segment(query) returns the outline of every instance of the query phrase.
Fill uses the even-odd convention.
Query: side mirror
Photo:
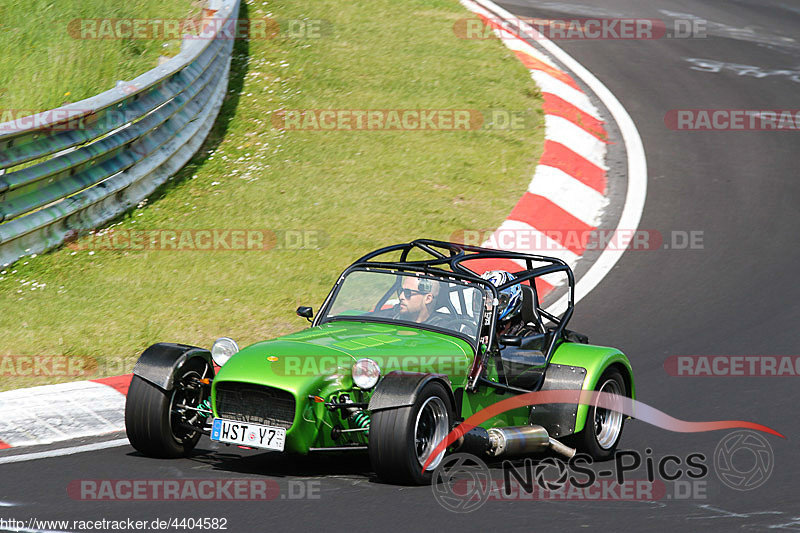
[[[313,308],[306,306],[301,306],[297,308],[296,313],[298,316],[306,318],[310,323],[313,316]]]
[[[500,335],[498,340],[500,344],[507,346],[515,346],[519,347],[522,343],[522,337],[514,335]]]

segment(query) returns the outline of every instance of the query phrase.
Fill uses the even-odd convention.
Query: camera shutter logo
[[[774,453],[768,441],[761,435],[755,432],[743,430],[732,433],[723,438],[717,446],[714,455],[714,463],[717,476],[727,486],[736,490],[744,491],[754,489],[762,485],[769,479],[774,467]]]
[[[465,453],[457,453],[446,457],[435,470],[432,477],[432,488],[436,501],[447,510],[458,513],[467,513],[477,510],[488,500],[492,481],[489,469],[485,463],[473,455]]]

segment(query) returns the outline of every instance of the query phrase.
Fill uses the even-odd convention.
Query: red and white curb
[[[593,74],[553,42],[529,25],[490,0],[461,0],[463,5],[483,19],[530,70],[543,95],[545,116],[545,147],[527,193],[519,201],[507,219],[485,244],[489,247],[560,257],[574,268],[586,251],[578,241],[550,239],[548,229],[556,237],[596,228],[607,204],[606,132],[597,109],[575,80],[579,78],[592,94],[603,103],[620,132],[627,161],[624,203],[616,226],[607,239],[615,245],[603,249],[576,283],[574,302],[580,301],[609,273],[624,253],[640,222],[647,195],[647,163],[642,141],[633,119],[612,92]],[[524,234],[526,229],[534,246],[503,246],[503,237],[509,235]],[[532,46],[519,36],[499,25],[498,21],[523,29],[526,36],[532,36],[539,48]],[[497,261],[480,267],[514,271],[520,268],[515,262]],[[553,314],[560,314],[566,308],[569,295],[564,294],[547,309]],[[542,297],[563,279],[547,278],[537,286]],[[556,61],[567,69],[558,68]]]
[[[553,235],[596,229],[607,203],[606,133],[599,112],[573,78],[573,73],[603,102],[621,132],[627,156],[627,189],[624,205],[613,238],[617,246],[603,251],[576,284],[576,302],[591,291],[613,267],[623,254],[632,230],[638,227],[646,196],[647,166],[641,139],[631,118],[613,94],[590,72],[552,42],[542,37],[537,40],[548,56],[523,40],[498,27],[500,37],[530,71],[543,94],[546,128],[544,151],[527,191],[486,245],[493,247],[560,257],[574,268],[585,251],[580,244],[552,239],[546,233],[551,230]],[[131,374],[109,378],[0,392],[0,449],[47,444],[73,439],[123,431],[125,396],[131,378]],[[126,438],[17,456],[0,456],[0,464],[78,453],[127,444]],[[514,16],[488,0],[462,0],[462,4],[491,23],[498,18],[513,20]],[[513,234],[523,229],[537,248],[493,246],[495,242],[502,245],[503,231]],[[516,263],[498,261],[482,265],[483,269],[520,270]],[[560,280],[548,279],[538,286],[542,296],[553,289]],[[566,304],[567,294],[547,309],[554,314],[560,313]],[[551,56],[570,70],[571,75],[556,66]],[[532,27],[525,33],[535,33]]]
[[[558,67],[554,61],[511,31],[498,24],[498,14],[471,0],[462,0],[462,4],[477,15],[527,67],[542,93],[545,118],[545,141],[542,155],[527,190],[503,223],[483,245],[493,248],[557,257],[574,268],[586,250],[585,239],[576,238],[597,229],[604,210],[607,205],[607,169],[605,165],[607,136],[600,113],[570,74]],[[563,275],[553,274],[537,281],[540,298],[552,291],[555,285],[566,280]],[[522,261],[488,260],[480,267],[516,271],[525,266]]]
[[[0,392],[0,449],[47,444],[84,437],[124,431],[124,415],[125,397],[131,378],[131,374],[109,378],[52,385]]]

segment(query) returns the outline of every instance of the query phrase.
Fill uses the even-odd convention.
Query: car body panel
[[[409,372],[427,372],[447,375],[452,387],[462,386],[466,373],[474,357],[474,352],[469,343],[457,337],[413,327],[353,321],[336,321],[307,329],[271,340],[255,343],[243,349],[230,358],[217,373],[213,383],[211,400],[214,416],[218,416],[216,392],[218,385],[225,382],[240,382],[277,388],[291,393],[295,399],[294,425],[286,431],[286,450],[305,454],[310,448],[342,445],[330,439],[329,432],[319,430],[324,426],[340,425],[348,429],[347,421],[318,402],[311,401],[308,396],[318,396],[329,402],[331,396],[342,393],[352,393],[351,399],[356,402],[368,402],[371,392],[353,388],[351,370],[357,359],[368,358],[377,362],[383,375],[395,370]]]
[[[495,403],[509,398],[513,396],[511,393],[504,392],[488,387],[482,386],[472,393],[468,391],[463,394],[461,415],[465,419],[483,409]],[[528,406],[509,410],[487,420],[479,425],[487,429],[494,427],[517,426],[527,425],[529,416],[530,408]]]
[[[594,390],[600,378],[607,368],[613,365],[619,366],[629,388],[628,393],[630,397],[635,399],[635,386],[631,364],[627,357],[619,350],[615,348],[568,342],[563,342],[556,349],[551,359],[550,363],[580,367],[587,369],[583,384],[583,390]],[[584,427],[589,406],[585,405],[579,405],[576,417],[575,432],[580,432]]]
[[[582,368],[586,371],[582,386],[582,390],[593,390],[605,370],[613,365],[619,365],[629,387],[629,394],[634,397],[635,391],[631,365],[627,357],[617,349],[571,342],[561,342],[557,346],[549,363]],[[474,392],[465,392],[462,401],[462,417],[466,418],[492,404],[511,397],[510,393],[484,386],[479,388]],[[501,413],[479,425],[484,428],[525,425],[531,420],[535,422],[535,417],[530,419],[530,407],[521,407]],[[575,419],[574,433],[583,430],[589,409],[588,405],[579,405]],[[494,365],[487,366],[486,378],[497,383],[498,375]]]

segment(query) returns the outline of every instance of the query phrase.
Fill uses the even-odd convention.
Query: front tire
[[[612,458],[620,440],[624,424],[624,416],[622,412],[595,406],[590,406],[584,428],[577,436],[576,444],[579,450],[590,455],[594,460],[601,461]],[[600,378],[595,390],[623,397],[627,397],[627,389],[622,375],[615,369],[607,369]]]
[[[417,485],[430,483],[433,471],[441,461],[445,454],[440,454],[423,473],[422,467],[434,449],[448,435],[453,417],[453,406],[445,386],[438,382],[434,381],[424,386],[411,406],[383,410],[372,413],[369,437],[369,454],[373,468],[380,479],[389,483]]]
[[[146,456],[160,458],[174,458],[188,455],[195,447],[201,435],[200,431],[193,430],[186,426],[202,427],[205,421],[195,411],[184,409],[178,406],[199,407],[210,395],[206,388],[192,388],[198,379],[210,375],[208,365],[204,362],[190,361],[177,372],[172,390],[164,390],[136,375],[133,376],[126,399],[125,416],[126,434],[132,446]]]

